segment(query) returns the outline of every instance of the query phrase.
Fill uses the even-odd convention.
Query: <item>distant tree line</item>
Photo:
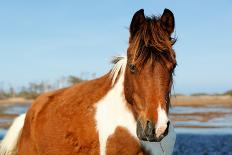
[[[226,92],[223,94],[228,95],[232,96],[232,90],[230,90]]]
[[[56,82],[52,84],[48,82],[44,82],[44,81],[36,83],[32,82],[30,83],[26,86],[21,87],[19,90],[17,90],[13,87],[9,87],[9,89],[5,90],[4,89],[0,87],[0,100],[10,98],[16,97],[20,97],[28,99],[34,99],[40,95],[42,93],[65,87],[66,87],[82,82],[89,78],[87,78],[86,74],[84,79],[83,76],[84,78],[83,74],[81,77],[71,75],[67,77],[63,77],[55,81]],[[191,94],[191,96],[195,96],[214,95],[228,95],[232,96],[232,90],[229,90],[224,93],[216,94],[198,93]],[[174,96],[182,96],[185,94],[174,94]],[[93,73],[91,78],[95,78],[96,75],[94,74]]]
[[[215,96],[228,95],[232,96],[232,90],[228,90],[230,91],[227,91],[223,93],[207,94],[209,93],[194,93],[190,95],[192,96],[204,96],[208,95],[211,96]]]
[[[71,75],[71,76],[61,78],[54,83],[52,84],[44,81],[36,83],[30,83],[26,86],[21,87],[19,90],[14,89],[16,88],[10,87],[9,89],[5,90],[2,89],[4,88],[0,88],[0,100],[3,99],[11,98],[16,97],[20,97],[28,99],[34,99],[42,93],[65,87],[79,83],[83,81],[84,81],[84,79],[80,77]]]

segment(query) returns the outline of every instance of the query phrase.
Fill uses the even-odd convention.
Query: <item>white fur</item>
[[[160,108],[162,107],[160,105],[157,110],[158,114],[158,120],[156,125],[156,129],[155,133],[156,131],[156,136],[157,138],[161,136],[160,135],[164,133],[167,127],[168,119],[167,113],[166,113],[164,109]]]
[[[2,141],[0,145],[0,155],[16,155],[17,145],[18,139],[21,134],[21,131],[23,127],[25,118],[25,114],[21,114],[23,115],[18,116],[14,121],[12,125],[9,129],[6,135]]]
[[[124,76],[125,64],[124,66],[125,60],[123,59],[118,62],[120,64],[116,64],[116,73],[117,75],[121,68],[122,69],[122,73],[119,78],[117,82],[109,92],[97,103],[96,104],[96,113],[95,117],[96,121],[96,127],[98,131],[99,135],[100,147],[100,153],[101,155],[105,155],[106,153],[106,145],[108,137],[114,133],[115,129],[119,126],[126,128],[132,136],[136,137],[136,122],[131,111],[127,108],[126,103],[125,97],[123,91]],[[124,62],[120,62],[120,61],[124,61]]]
[[[117,77],[118,77],[119,74],[122,69],[123,69],[123,72],[125,68],[127,63],[127,58],[124,56],[117,56],[116,58],[115,56],[113,61],[116,60],[117,62],[112,69],[110,73],[112,78],[112,85],[114,85]]]

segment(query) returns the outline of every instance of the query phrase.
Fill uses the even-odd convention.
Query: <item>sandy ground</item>
[[[33,102],[33,100],[29,100],[24,98],[17,97],[15,98],[11,98],[3,100],[0,100],[0,105],[6,105],[21,104],[29,104]]]
[[[174,96],[171,98],[171,102],[173,106],[227,106],[232,108],[232,96],[227,95],[217,96],[204,95],[202,96]]]
[[[196,155],[194,154],[200,155],[215,154],[215,155],[219,154],[232,155],[232,149],[231,145],[232,141],[232,135],[220,134],[214,134],[207,131],[207,134],[197,133],[199,134],[193,133],[178,133],[174,150],[173,154],[176,155]],[[177,96],[171,98],[173,106],[190,106],[187,108],[209,108],[206,106],[216,106],[222,107],[225,109],[232,108],[232,96],[207,96]],[[186,131],[186,128],[196,129],[198,128],[202,129],[203,128],[209,128],[211,129],[216,127],[216,130],[218,130],[218,126],[213,126],[210,124],[205,126],[197,125],[188,125],[188,122],[204,122],[206,123],[211,120],[215,118],[222,118],[226,115],[231,115],[231,112],[224,111],[214,112],[209,111],[207,112],[202,112],[180,113],[175,113],[171,114],[172,120],[181,124],[175,126],[178,128],[184,128]],[[21,104],[21,105],[33,103],[33,100],[28,100],[21,98],[13,98],[15,99],[0,100],[0,107],[6,107],[12,105]],[[0,114],[0,120],[9,119],[11,120],[18,115],[15,114]],[[2,122],[0,125],[0,129],[5,129],[6,129],[10,126],[11,122],[6,123]],[[0,140],[3,136],[5,134],[4,130],[0,133]],[[187,122],[187,126],[180,122]]]
[[[232,107],[232,96],[227,95],[217,96],[204,95],[202,96],[172,96],[171,98],[171,102],[173,106],[225,106]],[[33,100],[29,100],[22,98],[9,98],[11,99],[1,100],[0,101],[0,105],[7,104],[28,104],[33,102]]]

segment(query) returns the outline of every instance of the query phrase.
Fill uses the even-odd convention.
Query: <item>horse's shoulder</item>
[[[37,97],[28,110],[27,115],[27,117],[31,117],[31,119],[33,119],[39,115],[43,110],[47,109],[48,106],[55,100],[57,100],[57,96],[58,97],[68,88],[63,88],[65,89],[61,89],[54,91],[44,93]]]

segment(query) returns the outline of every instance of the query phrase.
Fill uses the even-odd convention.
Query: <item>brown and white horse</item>
[[[81,83],[67,88],[44,94],[37,98],[26,114],[19,117],[10,129],[2,143],[0,153],[10,155],[14,154],[25,155],[72,155],[76,154],[85,155],[90,154],[95,155],[100,154],[102,155],[107,154],[111,155],[122,154],[134,155],[139,154],[152,154],[154,153],[139,142],[146,141],[144,144],[161,141],[168,133],[169,120],[168,116],[170,100],[169,97],[171,91],[173,71],[176,65],[175,51],[172,49],[173,41],[171,35],[174,30],[174,18],[173,14],[170,10],[165,9],[161,17],[145,17],[143,8],[134,14],[129,30],[130,30],[129,46],[125,57],[117,57],[113,60],[114,66],[110,72],[103,76],[97,79]]]

